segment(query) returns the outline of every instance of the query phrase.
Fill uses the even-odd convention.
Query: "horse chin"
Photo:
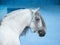
[[[44,37],[46,33],[44,30],[39,30],[38,33],[40,37]]]

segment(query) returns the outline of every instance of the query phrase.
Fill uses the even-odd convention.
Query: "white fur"
[[[31,16],[32,12],[28,9],[20,9],[22,10],[17,10],[12,12],[6,15],[9,15],[5,18],[4,18],[0,27],[0,45],[20,45],[19,37],[20,35],[23,31],[25,27],[29,25],[32,18],[32,14]]]
[[[34,20],[34,18],[33,17],[37,16],[40,17],[40,20],[42,20],[42,17],[39,16],[37,14],[35,15],[35,12],[38,11],[39,8],[38,9],[34,9],[34,10],[33,9],[20,9],[20,10],[18,10],[11,12],[11,13],[7,14],[7,17],[3,19],[0,27],[0,45],[20,45],[20,40],[19,40],[19,37],[21,34],[26,26],[29,26],[29,24],[32,29],[36,29],[35,22],[32,21],[32,18]],[[37,24],[38,27],[40,29],[40,27],[43,27],[43,25],[42,25],[42,21],[37,22],[40,24]],[[38,31],[38,28],[37,31]],[[32,22],[31,21],[32,21]],[[36,30],[35,30],[36,31]]]

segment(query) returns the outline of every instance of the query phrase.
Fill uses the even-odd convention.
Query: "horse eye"
[[[36,17],[36,21],[39,21],[41,19],[37,18]]]

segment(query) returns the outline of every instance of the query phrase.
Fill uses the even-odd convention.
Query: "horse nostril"
[[[40,37],[46,36],[44,35],[46,34],[44,30],[39,30],[38,33]]]

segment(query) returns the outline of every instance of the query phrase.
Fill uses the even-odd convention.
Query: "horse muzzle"
[[[46,33],[45,30],[39,30],[38,33],[40,37],[44,37]]]

